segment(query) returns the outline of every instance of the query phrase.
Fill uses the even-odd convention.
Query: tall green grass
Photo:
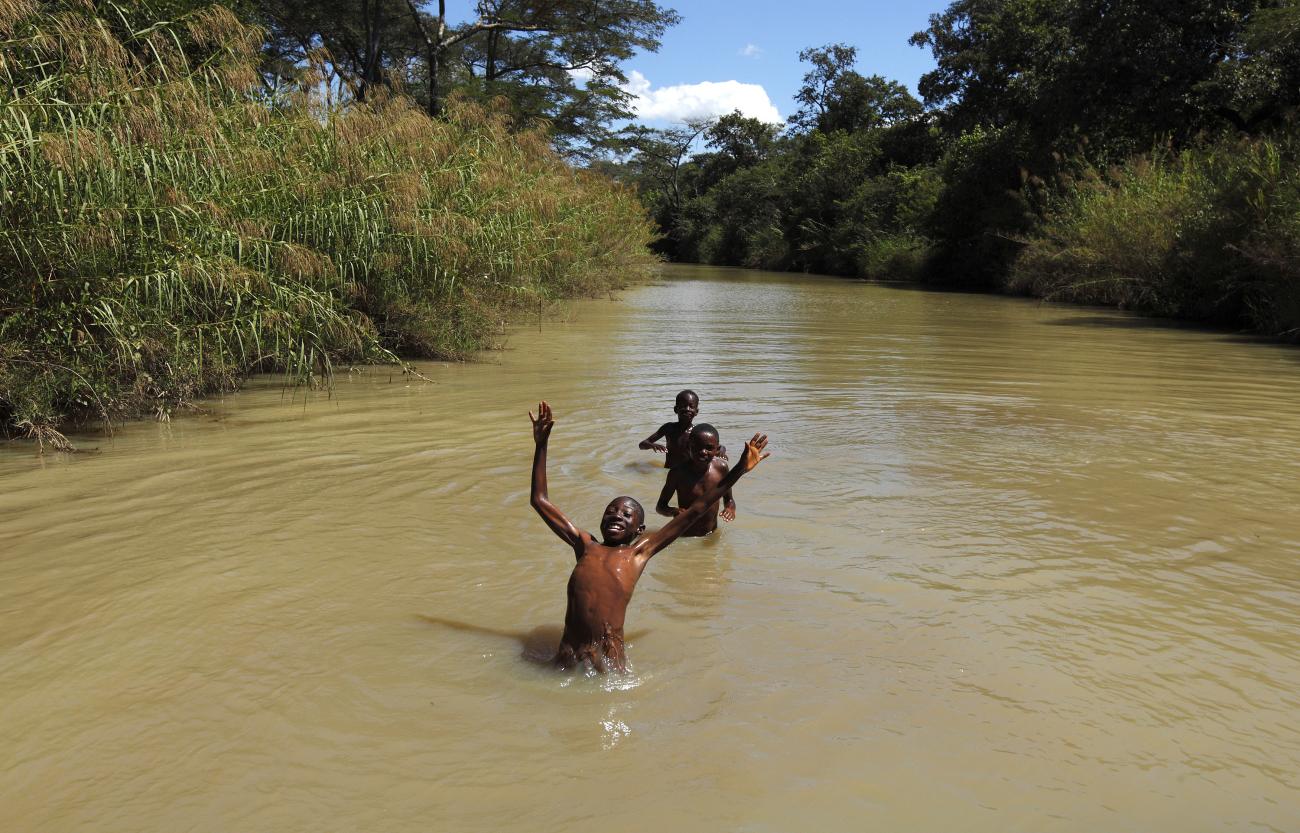
[[[1228,141],[1178,154],[1156,153],[1107,172],[1089,172],[1065,190],[1041,235],[1029,241],[1009,276],[1009,288],[1054,299],[1119,306],[1157,315],[1220,323],[1287,338],[1300,338],[1300,168],[1296,166],[1300,148],[1294,139],[1286,137]]]
[[[140,3],[0,1],[0,427],[59,442],[58,428],[70,419],[164,415],[204,394],[234,387],[249,371],[278,370],[300,384],[325,380],[336,362],[397,362],[397,355],[459,357],[490,345],[512,309],[621,285],[649,270],[652,229],[634,195],[600,178],[570,168],[552,153],[542,130],[517,131],[497,112],[453,102],[444,119],[432,120],[404,97],[339,106],[321,95],[326,88],[310,75],[295,89],[265,93],[255,68],[262,37],[217,5],[173,21],[151,21]]]

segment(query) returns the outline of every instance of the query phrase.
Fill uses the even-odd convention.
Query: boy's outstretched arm
[[[537,418],[529,412],[535,443],[535,451],[532,475],[531,504],[552,531],[574,549],[576,555],[582,555],[582,532],[549,500],[546,471],[546,455],[549,436],[554,424],[553,415],[549,405],[544,401],[539,403]]]
[[[670,471],[655,507],[656,513],[669,517],[674,517],[683,510],[670,506],[669,502],[676,490],[676,483],[673,473],[674,469]]]
[[[639,443],[639,448],[643,450],[651,450],[666,453],[667,448],[665,443],[655,442],[664,437],[666,425],[661,427],[647,438]]]
[[[728,492],[740,477],[755,467],[770,455],[764,451],[767,444],[767,435],[755,434],[746,445],[742,459],[722,480],[685,508],[678,510],[678,514],[662,528],[638,540],[636,547],[638,554],[648,558],[671,543],[708,511],[710,506]]]

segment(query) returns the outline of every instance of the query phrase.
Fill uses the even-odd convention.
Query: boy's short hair
[[[715,441],[721,442],[719,433],[715,427],[708,423],[701,423],[694,426],[690,432],[692,438],[697,435],[711,435]]]
[[[619,501],[626,501],[632,504],[638,514],[637,525],[643,525],[645,521],[646,515],[645,511],[641,503],[631,496],[623,495],[615,498],[609,502],[613,503]]]

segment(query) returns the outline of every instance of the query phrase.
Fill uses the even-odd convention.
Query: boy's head
[[[692,421],[699,411],[699,400],[694,391],[688,389],[678,393],[675,400],[674,411],[679,415],[679,421],[688,424]]]
[[[710,424],[704,423],[695,426],[691,431],[689,445],[691,463],[698,469],[704,469],[709,465],[720,450],[720,438],[716,429]]]
[[[607,506],[602,517],[600,528],[606,545],[623,545],[631,543],[644,529],[645,512],[640,503],[630,496],[620,496],[612,500]]]

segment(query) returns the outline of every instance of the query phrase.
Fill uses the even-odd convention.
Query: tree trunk
[[[381,72],[380,19],[382,0],[363,0],[362,6],[365,40],[364,51],[362,55],[361,83],[357,98],[364,101],[368,96],[370,88],[382,82]]]
[[[441,69],[441,60],[445,47],[446,19],[445,0],[439,0],[437,24],[432,43],[429,66],[429,112],[431,116],[438,116],[441,110],[440,93],[438,86]]]
[[[445,48],[444,42],[446,25],[445,20],[445,0],[439,0],[439,14],[436,20],[436,29],[432,36],[426,29],[423,21],[420,17],[418,8],[414,0],[406,0],[416,27],[425,42],[428,77],[427,87],[428,93],[427,112],[436,117],[440,111],[439,79],[442,55]]]
[[[361,13],[363,18],[364,36],[364,44],[361,56],[361,82],[358,89],[357,96],[359,100],[364,101],[367,93],[367,80],[369,64],[368,48],[372,38],[370,4],[369,0],[363,0]]]
[[[382,11],[382,0],[372,0],[373,16],[369,25],[370,39],[367,49],[368,53],[368,60],[367,85],[376,86],[383,82],[382,73],[381,37]]]

